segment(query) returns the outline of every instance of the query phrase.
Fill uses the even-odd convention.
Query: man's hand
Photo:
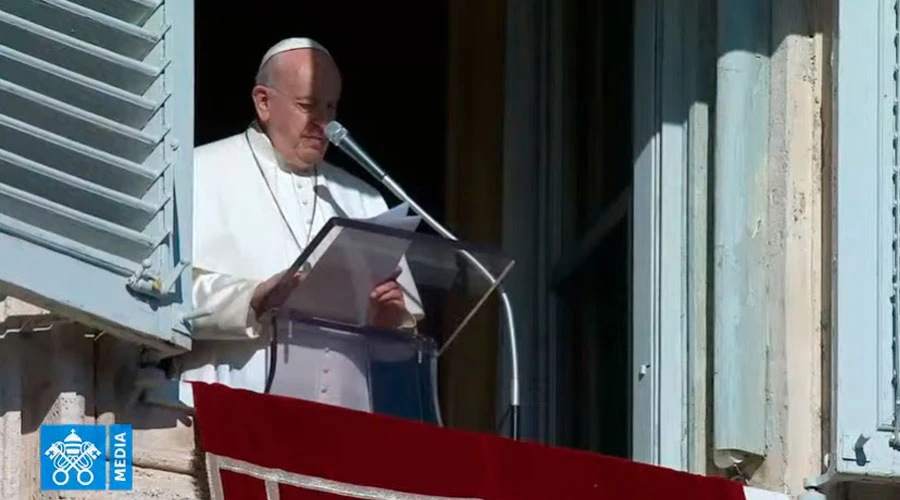
[[[369,324],[376,327],[392,329],[398,328],[411,318],[406,308],[402,290],[396,280],[401,271],[399,267],[389,276],[375,286],[369,297]]]
[[[285,274],[289,270],[285,270],[276,274],[259,284],[254,291],[250,304],[257,318],[268,308],[273,304],[276,304],[285,300],[291,291],[306,275],[306,273],[299,271],[294,274],[290,280],[286,281],[284,285],[280,287],[277,286]]]

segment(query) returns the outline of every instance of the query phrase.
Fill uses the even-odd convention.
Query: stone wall
[[[134,490],[127,495],[128,499],[189,500],[207,498],[206,483],[201,461],[195,452],[192,422],[188,415],[172,410],[141,405],[129,406],[138,377],[139,348],[114,337],[59,318],[14,299],[0,300],[0,499],[9,500],[48,498],[84,499],[113,498],[111,493],[72,494],[40,491],[40,468],[39,429],[41,424],[94,424],[129,423],[134,426]]]
[[[824,135],[823,123],[828,121],[828,109],[822,95],[830,96],[828,37],[830,22],[828,17],[805,8],[806,0],[773,1],[768,173],[769,187],[767,263],[768,273],[768,332],[759,332],[768,336],[766,459],[750,484],[772,491],[780,491],[795,497],[804,491],[804,480],[818,475],[823,469],[823,390],[822,354],[825,343],[823,320],[827,315],[827,297],[823,279],[828,273],[827,248],[822,250],[828,229],[823,216],[823,194],[830,184],[823,174],[827,169],[824,160],[831,141]]]

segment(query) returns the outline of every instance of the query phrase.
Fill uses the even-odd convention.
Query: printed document
[[[283,306],[304,315],[329,321],[360,326],[365,324],[368,311],[369,296],[375,286],[393,274],[400,266],[411,242],[411,236],[380,233],[377,229],[366,230],[338,225],[329,228],[326,236],[311,252],[307,260],[309,270],[308,274],[295,289]],[[421,222],[421,217],[409,214],[409,205],[404,203],[377,216],[360,220],[376,225],[411,232],[415,231]]]

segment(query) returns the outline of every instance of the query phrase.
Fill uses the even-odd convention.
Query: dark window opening
[[[568,125],[572,131],[568,189],[565,197],[572,241],[563,255],[577,254],[577,261],[567,263],[570,269],[566,279],[556,284],[559,315],[557,331],[562,340],[560,398],[560,440],[562,445],[625,457],[631,454],[630,306],[631,298],[631,250],[630,217],[632,177],[633,51],[633,5],[628,2],[602,2],[579,0],[567,14],[572,30],[568,31],[567,77],[572,93]]]
[[[446,129],[447,35],[446,1],[355,2],[351,3],[269,1],[264,3],[198,0],[195,7],[195,101],[196,105],[195,144],[200,145],[241,132],[254,117],[250,94],[261,57],[270,46],[283,38],[304,36],[316,39],[332,53],[342,73],[343,90],[337,118],[366,150],[427,210],[441,221],[444,211],[444,185]],[[381,190],[390,206],[397,200],[335,147],[330,147],[326,159],[344,168]]]

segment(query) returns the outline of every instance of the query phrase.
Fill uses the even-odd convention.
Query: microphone
[[[402,201],[407,203],[428,225],[444,238],[455,241],[459,240],[452,232],[443,226],[429,214],[408,195],[353,139],[345,127],[336,121],[332,121],[325,126],[325,133],[329,141],[343,151]],[[514,318],[511,302],[502,284],[497,286],[506,322],[506,326],[510,355],[510,403],[511,437],[515,440],[519,440],[519,413],[520,405],[518,357]],[[472,263],[492,284],[497,285],[497,280],[470,252],[461,251],[464,257]],[[446,342],[439,355],[454,341],[455,335]]]

